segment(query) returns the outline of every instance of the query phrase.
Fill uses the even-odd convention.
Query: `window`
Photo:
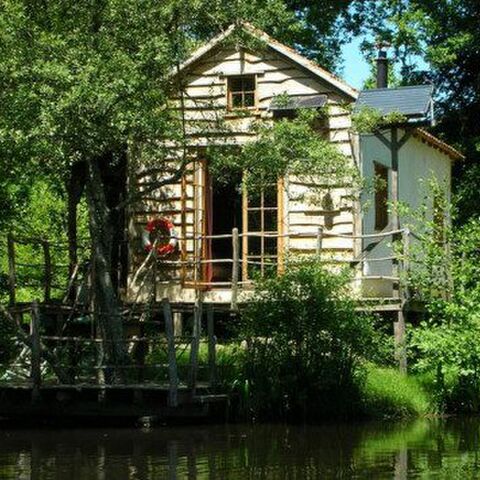
[[[243,76],[228,77],[228,109],[242,109],[255,107],[255,92],[256,80],[254,75],[247,75]]]
[[[389,222],[388,204],[389,184],[389,169],[384,165],[374,162],[375,184],[375,230],[383,230],[388,226]]]
[[[267,185],[257,192],[244,192],[246,201],[245,210],[245,218],[243,230],[244,234],[248,233],[252,234],[243,237],[244,246],[243,265],[243,279],[252,278],[257,274],[263,275],[267,273],[276,271],[278,259],[278,187],[278,183],[273,183],[275,184]]]

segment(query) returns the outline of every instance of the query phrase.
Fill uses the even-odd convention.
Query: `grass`
[[[406,376],[402,374],[397,370],[393,368],[384,368],[368,364],[366,368],[366,376],[361,388],[361,393],[364,412],[369,416],[380,417],[395,417],[418,416],[425,415],[431,411],[432,402],[428,394],[419,379],[412,375]]]

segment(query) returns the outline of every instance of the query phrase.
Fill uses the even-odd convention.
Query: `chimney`
[[[385,46],[383,44],[378,51],[377,64],[377,88],[388,88],[388,63],[387,52],[381,47]]]
[[[387,53],[385,49],[380,49],[378,54],[377,61],[377,68],[376,83],[377,88],[388,88],[388,73],[389,61],[387,57]]]

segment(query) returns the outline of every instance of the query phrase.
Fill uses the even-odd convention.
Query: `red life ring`
[[[156,251],[157,255],[162,256],[168,255],[174,253],[178,244],[178,236],[175,230],[173,223],[169,220],[165,218],[159,218],[148,221],[146,228],[142,231],[142,243],[145,251],[150,252],[153,248],[153,243],[150,237],[153,234],[159,231],[167,232],[170,238],[168,243],[156,246]]]

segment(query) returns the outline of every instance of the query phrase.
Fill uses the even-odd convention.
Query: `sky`
[[[370,72],[369,66],[360,50],[360,45],[363,39],[361,38],[354,38],[351,42],[343,46],[342,50],[343,62],[343,70],[340,75],[346,82],[357,89],[361,89]]]

